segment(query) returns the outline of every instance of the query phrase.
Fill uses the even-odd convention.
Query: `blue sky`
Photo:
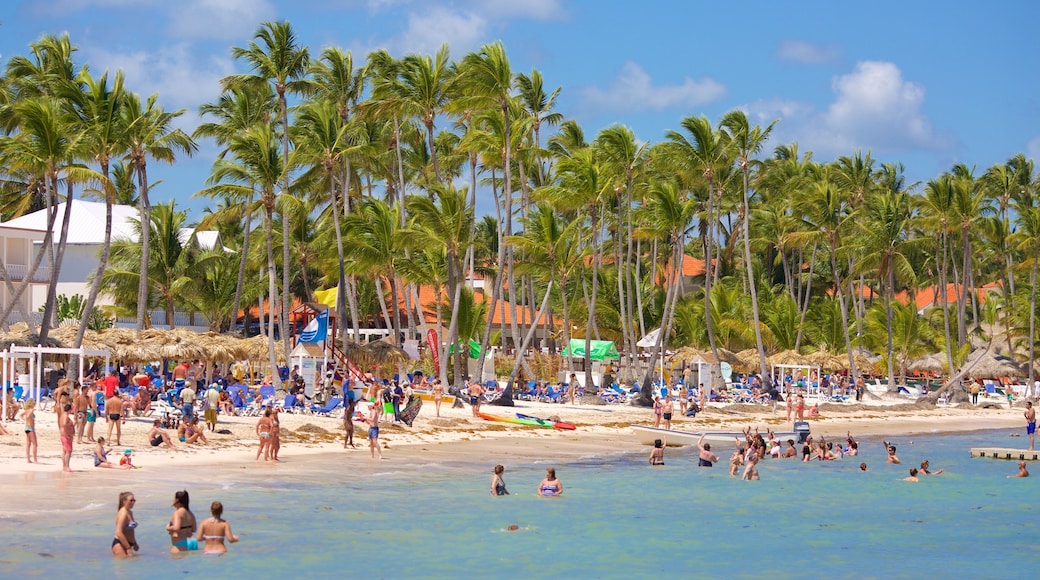
[[[741,108],[763,125],[779,118],[765,153],[777,145],[794,141],[821,162],[866,149],[882,162],[903,161],[911,180],[928,180],[960,161],[981,171],[1020,152],[1040,161],[1040,79],[1038,75],[1040,3],[1026,0],[999,2],[837,2],[829,1],[767,2],[503,0],[64,0],[8,1],[0,7],[0,54],[5,62],[43,34],[68,32],[78,49],[78,61],[95,71],[124,69],[129,88],[143,95],[158,92],[166,109],[188,109],[180,125],[189,132],[196,125],[198,104],[217,98],[220,78],[240,70],[229,54],[232,46],[246,46],[261,21],[288,19],[313,55],[329,44],[351,50],[359,62],[373,49],[386,48],[393,54],[431,53],[447,42],[455,59],[489,41],[503,40],[515,72],[541,71],[550,87],[562,86],[557,110],[582,124],[588,138],[615,122],[630,126],[640,140],[658,142],[686,116],[704,114],[716,122],[728,109]],[[203,142],[196,157],[171,166],[149,166],[149,178],[164,180],[152,195],[155,202],[173,199],[196,215],[206,202],[189,198],[203,186],[216,152],[213,144]]]

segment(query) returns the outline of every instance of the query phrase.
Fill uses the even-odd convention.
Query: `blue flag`
[[[326,340],[328,323],[328,310],[325,310],[312,319],[300,334],[299,342],[308,343],[314,343]]]

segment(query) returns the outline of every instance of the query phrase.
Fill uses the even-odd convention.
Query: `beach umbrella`
[[[992,378],[1010,376],[1020,377],[1026,374],[1021,367],[1011,359],[1000,355],[996,355],[986,352],[968,372],[969,376],[977,378]],[[977,356],[974,352],[967,360],[973,360]]]
[[[242,358],[249,360],[267,362],[269,354],[268,347],[268,338],[264,335],[259,335],[246,339],[240,339],[240,349],[239,354],[243,355]],[[284,363],[286,359],[280,341],[276,341],[275,348],[276,361]]]
[[[808,358],[793,350],[784,350],[768,358],[768,362],[773,365],[808,365],[812,364]]]
[[[701,356],[702,352],[690,346],[684,346],[675,351],[668,357],[669,362],[682,361],[689,362]]]
[[[379,340],[368,343],[356,350],[365,351],[368,355],[369,364],[403,364],[408,362],[412,359],[405,350],[384,340]]]
[[[917,372],[945,372],[946,368],[945,355],[936,353],[912,359],[908,362],[906,367],[908,371]]]

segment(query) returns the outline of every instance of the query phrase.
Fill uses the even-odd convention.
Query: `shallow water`
[[[411,465],[389,461],[373,464],[355,455],[349,461],[338,455],[301,459],[288,470],[227,470],[228,476],[206,481],[187,472],[183,481],[127,484],[114,474],[96,485],[106,490],[86,501],[60,477],[32,481],[31,502],[8,502],[0,526],[9,531],[0,556],[5,575],[65,572],[76,576],[171,577],[200,573],[222,577],[331,576],[404,577],[517,577],[572,575],[583,577],[762,577],[905,577],[947,572],[962,577],[1015,577],[1038,561],[1035,497],[1037,478],[1005,479],[1016,471],[1015,462],[968,458],[969,446],[1022,446],[1024,439],[1009,439],[1003,430],[896,440],[904,466],[886,466],[880,440],[861,439],[861,457],[823,463],[768,460],[760,464],[761,482],[731,480],[725,468],[696,469],[691,450],[667,450],[665,467],[648,467],[645,453],[599,455],[556,467],[566,491],[561,498],[545,499],[533,494],[546,463],[507,465],[505,479],[513,496],[494,498],[487,493],[491,465],[456,463]],[[225,515],[242,538],[225,556],[171,556],[165,531],[173,490],[189,488],[194,511],[201,521],[214,498],[225,503]],[[136,492],[140,558],[114,562],[109,551],[117,493],[125,488]],[[899,480],[925,457],[948,473],[913,484]],[[870,465],[867,474],[857,471],[861,460]]]

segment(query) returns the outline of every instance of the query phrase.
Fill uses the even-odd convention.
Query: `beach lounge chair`
[[[312,406],[310,410],[315,414],[322,416],[327,416],[329,415],[342,405],[343,400],[342,397],[333,397],[322,407]]]
[[[283,411],[288,412],[294,412],[296,405],[296,395],[289,394],[285,397],[284,401],[280,404],[276,403],[276,407]]]

